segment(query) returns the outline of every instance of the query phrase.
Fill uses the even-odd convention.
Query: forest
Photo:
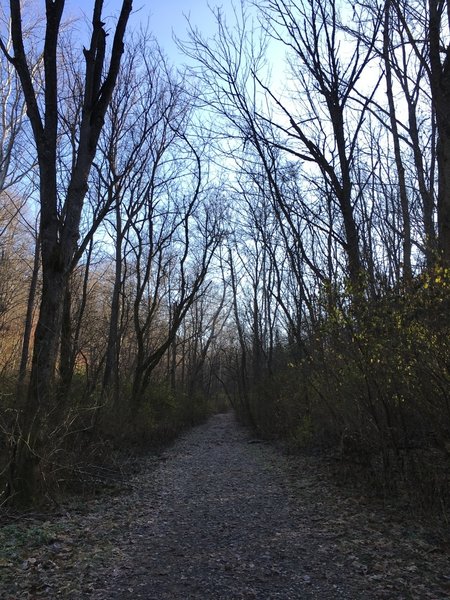
[[[90,485],[115,449],[166,443],[180,432],[228,406],[263,439],[281,441],[289,452],[331,452],[353,476],[387,496],[405,494],[416,509],[447,511],[450,493],[450,5],[444,0],[244,0],[229,11],[211,8],[212,33],[205,34],[192,22],[177,43],[184,56],[184,67],[172,65],[151,30],[129,28],[132,0],[124,0],[115,17],[105,17],[102,0],[93,0],[88,23],[67,18],[64,0],[9,0],[0,12],[0,505],[34,503]]]

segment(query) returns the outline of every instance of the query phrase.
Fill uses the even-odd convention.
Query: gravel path
[[[164,461],[155,472],[149,472],[146,481],[139,480],[140,499],[131,513],[127,552],[112,573],[114,583],[92,597],[101,600],[236,600],[240,599],[279,600],[379,600],[441,600],[450,598],[450,566],[447,553],[425,538],[431,534],[397,512],[391,513],[384,507],[365,506],[364,499],[347,496],[331,483],[323,464],[307,457],[285,457],[276,449],[251,438],[249,432],[238,425],[232,414],[220,414],[185,435],[166,454]]]
[[[133,555],[134,572],[132,578],[127,574],[117,577],[114,587],[105,594],[112,599],[257,599],[350,598],[355,597],[345,591],[339,570],[329,563],[327,572],[313,563],[318,544],[310,545],[315,524],[300,521],[291,514],[288,487],[278,471],[280,457],[269,447],[253,442],[246,431],[236,426],[232,415],[216,415],[205,425],[194,430],[172,448],[163,467],[156,475],[158,492],[157,507],[143,503],[144,511],[132,535],[140,542]]]
[[[268,444],[258,442],[227,413],[212,417],[208,422],[186,433],[160,456],[143,456],[139,472],[129,480],[128,488],[110,496],[103,494],[82,506],[78,500],[44,522],[26,518],[0,528],[0,600],[138,600],[276,600],[442,600],[450,598],[449,524],[421,525],[413,516],[334,485],[327,464],[321,457],[302,456],[288,457]]]

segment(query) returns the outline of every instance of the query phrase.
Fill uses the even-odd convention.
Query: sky
[[[133,12],[129,25],[129,29],[139,29],[140,25],[145,26],[148,21],[150,31],[152,31],[159,44],[174,64],[183,60],[173,40],[172,34],[175,33],[180,39],[186,39],[186,33],[187,25],[186,16],[189,16],[193,26],[197,26],[204,34],[212,33],[214,26],[212,15],[208,5],[214,6],[223,4],[220,0],[208,2],[208,0],[133,0]],[[85,15],[90,21],[93,5],[93,0],[68,0],[67,4],[66,13],[75,16]],[[104,15],[118,15],[120,11],[121,0],[105,0],[104,9]],[[230,0],[226,0],[226,3],[231,4]]]

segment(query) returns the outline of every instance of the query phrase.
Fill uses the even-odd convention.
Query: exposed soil
[[[232,414],[218,415],[183,436],[159,458],[149,456],[126,490],[90,501],[85,507],[76,502],[67,512],[42,520],[26,516],[0,528],[0,597],[5,600],[51,598],[112,600],[151,599],[165,600],[300,599],[450,599],[450,569],[447,525],[433,527],[418,523],[413,517],[349,493],[333,484],[325,463],[319,457],[285,457],[279,450],[251,438],[250,434],[235,423]]]

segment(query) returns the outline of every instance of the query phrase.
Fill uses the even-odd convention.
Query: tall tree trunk
[[[63,204],[63,211],[59,210],[60,192],[57,183],[57,157],[59,133],[58,108],[60,89],[58,67],[58,40],[62,16],[65,4],[64,0],[47,1],[45,36],[43,55],[44,78],[43,107],[39,103],[31,71],[28,64],[22,27],[22,10],[20,0],[10,0],[11,28],[14,56],[12,56],[0,38],[0,49],[16,69],[23,90],[38,156],[40,180],[40,231],[43,287],[38,321],[35,335],[31,373],[26,405],[21,422],[21,435],[17,447],[11,473],[11,485],[24,500],[30,499],[36,486],[37,465],[41,458],[42,441],[46,435],[46,427],[53,400],[55,372],[60,338],[64,297],[78,243],[79,229],[87,182],[107,109],[117,80],[123,48],[125,30],[132,7],[132,0],[123,1],[113,40],[109,68],[105,68],[106,38],[105,24],[101,21],[103,0],[95,0],[94,4],[90,45],[84,52],[86,64],[81,120],[75,159]]]
[[[350,281],[352,285],[352,291],[356,296],[361,289],[362,283],[362,268],[359,244],[359,236],[352,201],[352,182],[350,158],[347,154],[347,147],[348,145],[345,134],[344,108],[338,95],[331,94],[327,100],[333,128],[336,144],[338,150],[340,173],[340,181],[338,175],[332,178],[333,186],[340,208],[344,225],[345,237],[345,250],[347,257],[348,272]]]
[[[65,291],[62,315],[61,340],[60,347],[59,370],[59,404],[63,404],[69,393],[73,376],[74,360],[74,354],[76,351],[74,347],[73,333],[72,294],[73,282],[68,284]]]
[[[450,98],[450,45],[442,49],[441,31],[448,29],[450,22],[450,14],[447,1],[435,0],[429,0],[429,41],[432,99],[436,114],[436,122],[438,138],[437,143],[438,187],[437,205],[438,227],[438,248],[443,265],[450,266],[450,118],[449,114]],[[443,61],[441,57],[443,49],[445,57]],[[447,14],[447,22],[442,22]]]
[[[36,328],[33,355],[32,366],[27,398],[20,422],[20,434],[10,475],[12,491],[17,494],[19,502],[31,502],[35,494],[39,494],[38,480],[40,475],[38,466],[42,458],[42,451],[44,442],[47,438],[48,417],[50,412],[61,324],[62,310],[66,279],[59,269],[49,272],[48,268],[43,278],[43,288],[38,323]]]
[[[391,1],[387,0],[385,6],[385,11],[383,41],[383,57],[386,75],[386,88],[388,100],[390,122],[394,147],[395,163],[396,163],[403,228],[403,276],[406,281],[410,280],[412,275],[411,258],[411,251],[412,247],[411,238],[411,227],[409,206],[405,175],[405,170],[402,159],[399,134],[398,130],[393,91],[393,86],[392,71],[390,59],[390,33],[391,35],[390,21]]]
[[[446,123],[441,123],[437,148],[437,158],[439,174],[438,177],[438,196],[437,203],[438,225],[438,244],[441,259],[444,265],[450,266],[450,121]],[[450,105],[450,93],[446,105],[446,111]]]
[[[118,401],[119,384],[118,373],[120,347],[119,342],[120,300],[120,296],[122,288],[122,249],[124,234],[122,227],[121,208],[120,203],[117,199],[116,204],[116,227],[117,235],[115,251],[115,267],[114,282],[111,303],[111,310],[104,372],[102,392],[107,393],[108,389],[113,385],[114,395],[114,401]]]
[[[28,295],[26,315],[24,326],[24,331],[23,335],[21,356],[18,379],[18,390],[17,394],[20,399],[23,395],[23,387],[25,380],[29,357],[30,344],[33,324],[33,315],[35,306],[37,286],[40,266],[40,240],[38,234],[36,237],[32,275]]]
[[[93,248],[93,239],[91,239],[87,252],[79,308],[76,314],[73,314],[72,298],[74,282],[70,282],[66,289],[64,301],[62,321],[59,377],[60,375],[58,398],[59,409],[63,411],[70,393],[74,374],[76,361],[79,350],[81,329],[88,296],[88,287],[90,267]]]

